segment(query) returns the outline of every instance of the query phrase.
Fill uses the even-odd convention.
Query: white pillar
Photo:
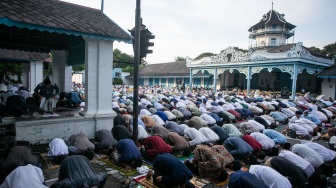
[[[72,67],[68,65],[68,51],[64,50],[53,50],[51,51],[52,55],[52,83],[56,83],[59,87],[60,88],[60,92],[69,92],[71,91],[72,79]]]
[[[294,72],[292,76],[292,100],[295,100],[296,93],[296,89],[297,75],[297,65],[296,62],[293,66],[294,68]]]
[[[26,63],[23,63],[23,67],[22,78],[22,83],[23,85],[31,90],[35,88],[29,88],[29,79],[30,81],[29,77],[30,69],[30,64]]]
[[[33,61],[29,63],[31,64],[30,65],[29,84],[29,88],[31,93],[35,93],[34,92],[35,87],[43,81],[43,62],[41,61]]]
[[[112,97],[111,93],[112,89],[112,79],[113,59],[113,55],[111,55],[113,51],[113,41],[98,40],[87,38],[85,38],[85,95],[86,99],[85,104],[85,110],[81,114],[85,116],[85,118],[100,117],[115,117],[115,113],[112,109]],[[96,127],[97,131],[98,130],[102,129]],[[109,124],[112,125],[113,121]]]
[[[217,68],[215,68],[213,80],[215,81],[213,81],[214,89],[213,91],[216,93],[217,89]]]
[[[246,77],[247,81],[247,95],[251,94],[250,93],[250,89],[251,79],[251,68],[252,67],[248,66],[248,72]]]

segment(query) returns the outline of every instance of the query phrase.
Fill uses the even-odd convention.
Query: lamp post
[[[133,135],[132,137],[135,144],[137,145],[138,141],[138,100],[139,90],[138,92],[139,87],[138,83],[139,77],[139,67],[141,59],[140,56],[140,33],[141,15],[140,5],[141,1],[140,0],[136,0],[135,28],[134,45],[134,77],[133,96]]]

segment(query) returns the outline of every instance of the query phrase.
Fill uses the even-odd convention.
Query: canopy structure
[[[264,50],[258,51],[254,51],[251,49],[245,53],[238,51],[231,47],[229,47],[216,56],[206,57],[199,60],[192,60],[187,57],[187,66],[190,70],[190,80],[192,80],[193,75],[200,71],[206,71],[214,75],[214,80],[215,86],[219,75],[225,72],[233,73],[235,71],[239,71],[236,73],[245,75],[247,83],[245,85],[249,94],[251,87],[251,79],[254,74],[258,74],[265,70],[269,72],[283,72],[288,73],[292,81],[291,85],[292,91],[292,97],[295,97],[295,94],[298,75],[304,72],[313,75],[320,72],[327,67],[333,66],[333,61],[316,55],[312,53],[300,43],[295,44],[290,44],[279,46],[268,51]],[[283,78],[279,78],[280,82]],[[261,82],[260,78],[257,82]]]

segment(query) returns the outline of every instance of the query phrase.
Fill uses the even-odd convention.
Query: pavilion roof
[[[283,26],[285,23],[285,28],[291,30],[295,28],[296,26],[288,22],[284,19],[284,14],[281,14],[276,11],[272,9],[273,10],[271,10],[263,16],[263,18],[256,24],[251,27],[250,27],[248,31],[251,32],[254,30],[256,30],[260,29],[266,25],[266,26],[270,26],[274,24]]]
[[[332,65],[334,66],[331,66],[327,68],[321,72],[316,75],[318,78],[336,78],[336,65]]]
[[[190,72],[189,68],[187,68],[186,63],[185,61],[178,61],[176,62],[165,63],[155,64],[149,64],[139,70],[139,75],[142,76],[189,76]]]
[[[132,43],[132,37],[107,16],[100,10],[87,7],[57,0],[2,0],[0,3],[0,25],[13,26],[21,28],[35,29],[41,31],[46,31],[69,35],[70,34],[77,36],[84,36],[94,38],[98,38],[123,41],[125,42]]]

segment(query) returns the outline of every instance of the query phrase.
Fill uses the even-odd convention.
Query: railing
[[[274,47],[284,45],[287,43],[274,43],[270,42],[266,44],[257,44],[257,43],[250,45],[250,48],[257,48],[270,47]]]
[[[281,33],[279,32],[284,32],[284,34],[294,34],[294,30],[290,30],[279,28],[281,29],[266,28],[268,29],[259,29],[249,33],[251,34],[249,35],[259,34],[267,32],[277,32]]]

